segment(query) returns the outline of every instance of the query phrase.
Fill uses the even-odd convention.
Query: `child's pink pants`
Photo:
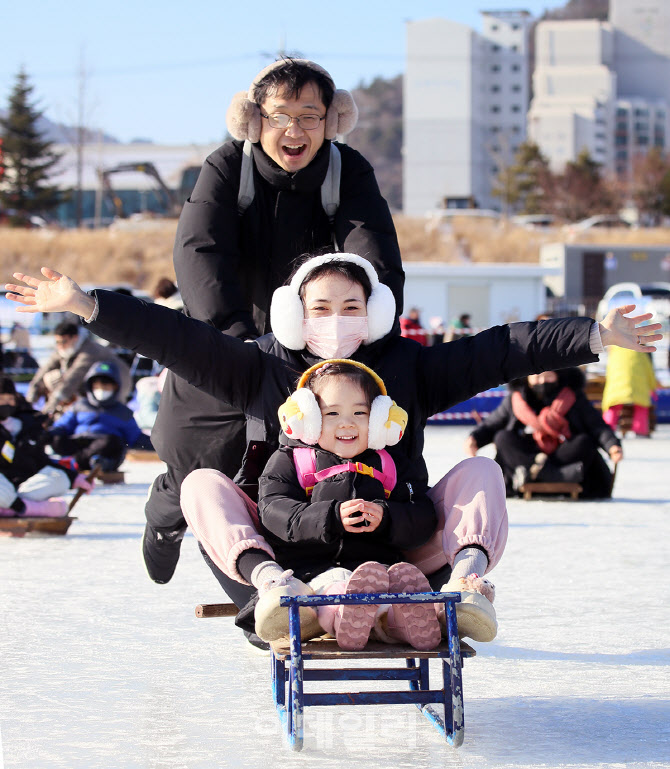
[[[488,555],[488,572],[498,563],[506,543],[508,528],[505,489],[502,473],[496,462],[485,457],[474,457],[463,460],[448,472],[429,492],[438,512],[438,527],[428,543],[405,553],[407,560],[415,564],[426,574],[431,574],[447,564],[452,565],[456,554],[463,548],[474,545],[482,547]],[[181,506],[185,519],[211,559],[229,578],[248,585],[237,570],[237,560],[244,549],[253,548],[267,551],[269,559],[274,560],[273,550],[258,530],[257,505],[224,474],[212,469],[197,469],[186,477],[181,488]]]
[[[633,415],[631,425],[631,431],[638,435],[649,435],[649,407],[642,406],[635,404],[633,406]],[[623,407],[622,405],[615,405],[606,410],[603,414],[603,420],[614,430],[618,430],[618,422],[620,413]]]

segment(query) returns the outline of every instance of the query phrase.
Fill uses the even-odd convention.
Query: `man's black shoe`
[[[173,531],[158,530],[146,524],[142,545],[143,556],[148,574],[153,581],[159,584],[165,584],[170,581],[175,571],[179,558],[181,544],[186,531],[186,526]]]

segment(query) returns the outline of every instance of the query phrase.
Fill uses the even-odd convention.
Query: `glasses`
[[[324,118],[317,115],[310,114],[293,117],[283,113],[276,113],[265,115],[261,113],[261,117],[267,119],[270,127],[278,129],[287,129],[293,123],[297,123],[300,128],[307,131],[316,129]]]

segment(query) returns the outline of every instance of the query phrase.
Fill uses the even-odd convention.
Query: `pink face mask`
[[[368,321],[367,316],[360,317],[330,315],[324,317],[303,319],[303,333],[307,348],[311,353],[323,359],[338,358],[347,358],[355,352],[363,341],[368,338]]]

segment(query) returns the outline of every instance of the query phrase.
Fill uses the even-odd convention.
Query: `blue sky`
[[[234,92],[246,89],[256,73],[274,58],[280,48],[314,59],[330,72],[338,88],[353,88],[362,81],[369,83],[375,76],[392,77],[404,71],[405,21],[436,17],[449,18],[479,30],[479,9],[524,8],[538,17],[545,9],[563,5],[561,1],[541,0],[519,3],[485,0],[481,5],[467,0],[342,0],[336,3],[305,3],[196,0],[192,3],[174,0],[120,0],[105,4],[92,0],[30,0],[3,4],[0,64],[0,108],[5,108],[17,72],[22,65],[29,74],[40,106],[50,119],[76,125],[79,104],[84,104],[84,122],[88,127],[100,128],[125,142],[141,136],[162,143],[197,143],[221,140],[225,132],[225,111]]]

